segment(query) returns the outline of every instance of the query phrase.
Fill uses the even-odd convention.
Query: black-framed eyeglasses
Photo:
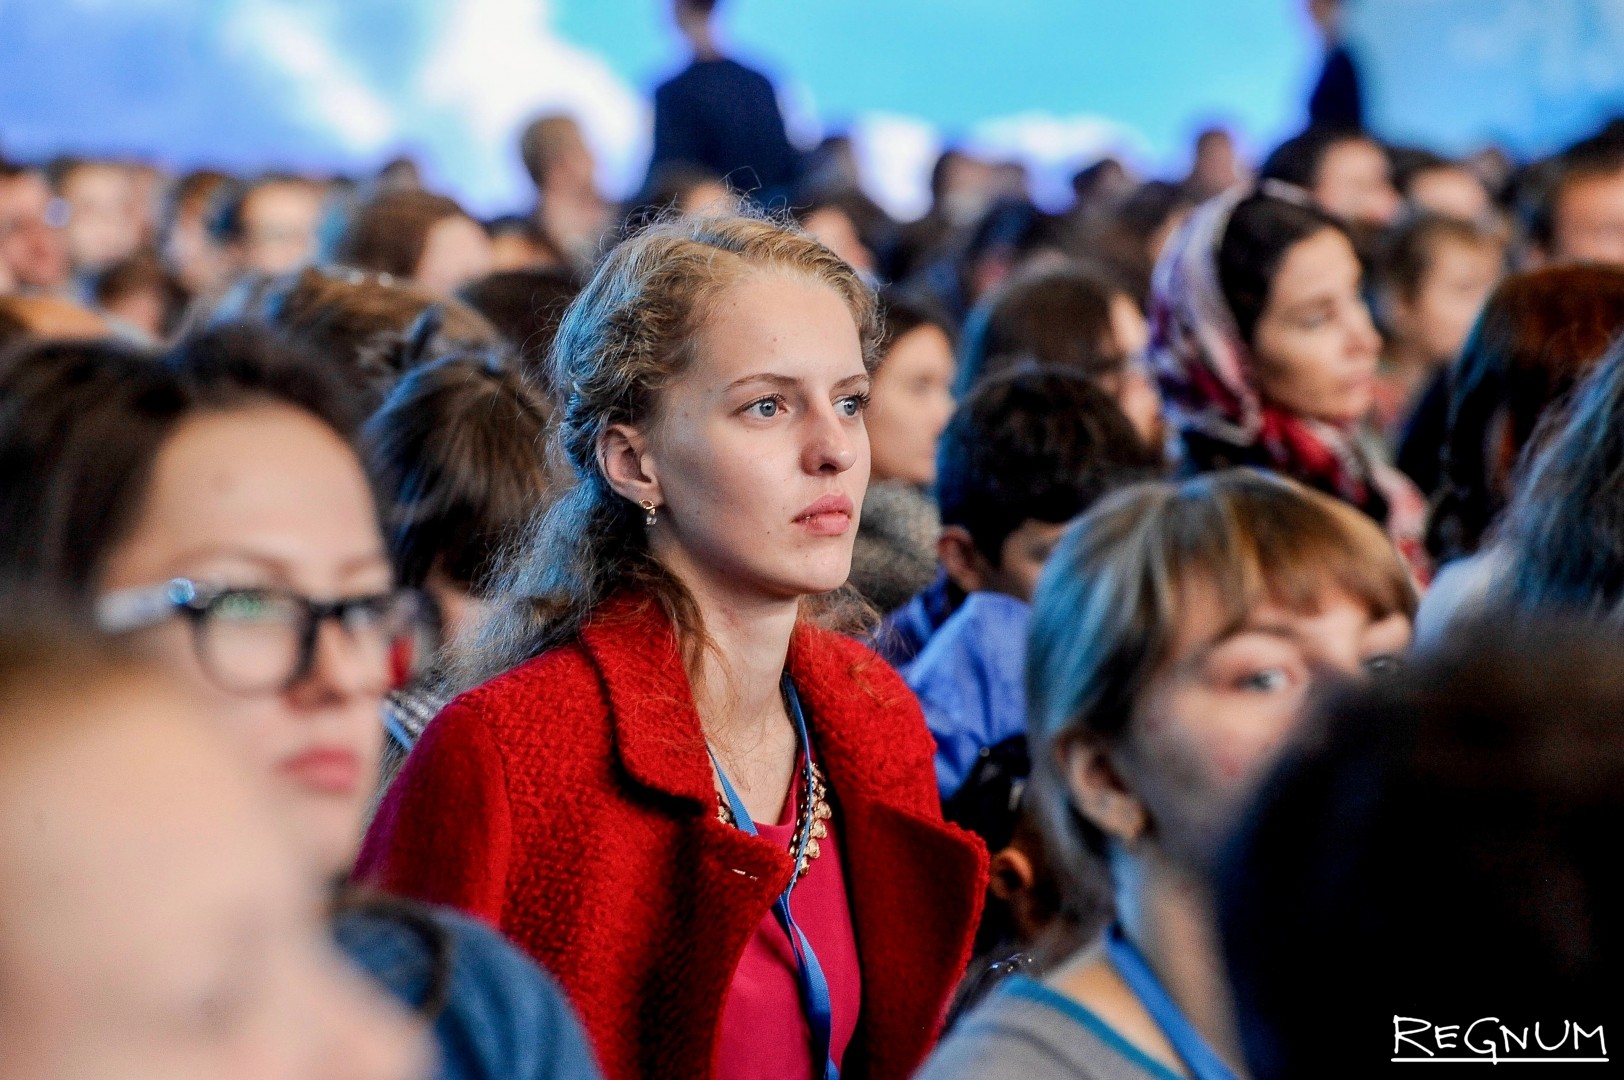
[[[116,591],[102,597],[96,607],[97,624],[105,632],[116,634],[143,629],[179,614],[189,623],[197,657],[207,676],[227,691],[250,694],[282,691],[307,678],[313,669],[321,624],[331,621],[341,627],[359,662],[374,665],[391,689],[405,685],[431,662],[438,631],[431,607],[418,592],[403,590],[320,601],[282,588],[221,588],[177,577],[159,584]]]

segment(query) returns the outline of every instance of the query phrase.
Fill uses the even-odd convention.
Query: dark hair
[[[1251,1074],[1260,1080],[1325,1074],[1325,1048],[1334,1046],[1349,1075],[1374,1075],[1395,1052],[1394,1014],[1448,1023],[1492,1016],[1516,1030],[1558,1017],[1587,1022],[1616,997],[1623,898],[1616,839],[1624,824],[1624,650],[1615,638],[1563,624],[1500,622],[1468,626],[1443,653],[1333,700],[1266,784],[1221,876],[1220,909],[1225,951]]]
[[[1574,394],[1570,414],[1531,464],[1508,508],[1498,536],[1508,550],[1509,601],[1520,608],[1561,608],[1618,619],[1624,597],[1624,342],[1616,343]]]
[[[1320,171],[1326,158],[1333,149],[1350,142],[1362,142],[1381,147],[1370,135],[1356,130],[1318,127],[1309,129],[1283,142],[1271,152],[1260,167],[1258,175],[1259,180],[1274,180],[1293,185],[1309,192],[1318,184]]]
[[[1440,250],[1449,242],[1480,248],[1501,246],[1500,238],[1470,222],[1439,214],[1422,213],[1406,221],[1390,234],[1381,248],[1377,269],[1377,284],[1394,295],[1411,301],[1416,298],[1426,277],[1432,270]]]
[[[450,357],[406,374],[362,433],[367,467],[385,502],[384,525],[398,584],[420,588],[435,569],[463,589],[480,595],[490,587],[501,551],[517,537],[547,490],[544,439],[549,415],[545,400],[521,375],[484,356]]]
[[[551,393],[546,357],[565,311],[581,290],[581,282],[564,268],[539,268],[498,272],[463,287],[459,294],[460,298],[491,322],[516,352],[527,376],[545,391]]]
[[[1508,496],[1514,467],[1532,441],[1542,416],[1565,399],[1576,382],[1602,356],[1624,328],[1624,270],[1607,266],[1553,268],[1509,276],[1491,295],[1453,370],[1447,434],[1441,452],[1440,493],[1428,526],[1427,547],[1440,561],[1474,553]]]
[[[190,297],[185,287],[165,265],[157,253],[149,249],[142,249],[113,264],[96,277],[94,288],[95,302],[105,309],[125,297],[147,290],[156,293],[162,306],[160,336],[166,338],[178,329]]]
[[[1257,324],[1266,308],[1273,282],[1291,247],[1329,228],[1347,237],[1347,231],[1337,219],[1309,203],[1280,198],[1261,191],[1242,199],[1235,207],[1226,226],[1216,254],[1219,285],[1244,343],[1252,345]]]
[[[1117,373],[1129,358],[1116,347],[1111,318],[1112,296],[1127,296],[1126,291],[1076,265],[1040,268],[1016,274],[977,306],[968,318],[961,343],[956,390],[960,395],[968,393],[978,382],[1013,366],[1030,361],[1070,369],[1094,380]]]
[[[106,554],[134,527],[157,455],[170,435],[190,416],[275,401],[305,411],[345,437],[347,416],[332,404],[340,398],[321,363],[252,328],[230,326],[186,342],[167,358],[113,342],[47,343],[24,349],[9,357],[0,371],[0,578],[33,581],[83,597],[94,587]]]
[[[931,326],[940,330],[947,338],[951,346],[956,341],[956,330],[950,316],[937,300],[920,290],[892,286],[881,289],[879,296],[881,315],[881,334],[878,344],[879,355],[883,358],[900,339],[922,326]]]
[[[359,209],[339,243],[336,258],[342,264],[408,281],[415,277],[431,231],[440,221],[456,217],[472,218],[452,199],[415,189],[402,189],[379,194]]]
[[[1157,475],[1160,465],[1111,397],[1078,372],[1050,366],[1027,365],[985,379],[957,409],[943,433],[938,450],[937,497],[943,524],[965,527],[979,551],[995,565],[1001,564],[1003,542],[1028,519],[1058,524],[1070,520],[1115,487]]]
[[[1157,234],[1176,218],[1193,210],[1200,202],[1183,185],[1153,180],[1139,185],[1110,214],[1092,217],[1084,221],[1073,250],[1091,255],[1107,265],[1140,307],[1147,305],[1156,254],[1151,245]]]
[[[1599,136],[1581,142],[1534,168],[1529,196],[1524,202],[1523,222],[1528,239],[1548,252],[1555,243],[1557,216],[1562,200],[1573,186],[1587,180],[1624,173],[1624,145],[1612,138]]]

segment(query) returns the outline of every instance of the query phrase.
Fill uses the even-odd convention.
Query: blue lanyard
[[[811,944],[795,922],[790,907],[790,900],[811,835],[814,814],[807,812],[796,842],[794,856],[795,869],[788,884],[774,903],[774,913],[790,942],[796,960],[799,989],[811,1031],[813,1061],[823,1058],[823,1080],[839,1080],[839,1070],[831,1058],[832,1000],[827,981]],[[796,692],[786,672],[782,681],[783,693],[797,731],[798,743],[803,751],[802,783],[807,799],[811,798],[814,782],[810,744],[805,718]],[[751,836],[757,836],[758,832],[749,812],[712,751],[711,757],[735,823],[740,830]]]
[[[1196,1080],[1237,1080],[1236,1075],[1215,1053],[1167,993],[1137,948],[1125,936],[1118,925],[1113,924],[1106,935],[1108,955],[1112,964],[1140,1001]]]

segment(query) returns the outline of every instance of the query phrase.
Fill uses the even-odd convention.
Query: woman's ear
[[[1143,802],[1127,788],[1119,770],[1102,745],[1094,739],[1081,736],[1056,749],[1072,802],[1084,818],[1107,835],[1125,844],[1130,844],[1142,836],[1149,821]]]
[[[618,494],[636,504],[651,502],[656,508],[665,504],[653,461],[642,433],[629,424],[615,424],[607,428],[599,438],[596,450],[599,467],[611,488]]]

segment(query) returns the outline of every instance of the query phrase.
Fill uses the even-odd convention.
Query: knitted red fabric
[[[647,597],[620,596],[602,606],[576,642],[549,652],[458,698],[430,724],[383,804],[364,843],[357,876],[388,891],[464,909],[496,925],[549,969],[565,987],[595,1045],[607,1080],[710,1078],[713,1072],[722,1002],[744,947],[792,872],[788,852],[721,823],[700,724],[670,622]],[[896,673],[861,644],[804,626],[792,638],[787,665],[808,715],[814,747],[837,812],[862,973],[862,1015],[842,1076],[905,1079],[925,1057],[968,956],[985,889],[987,858],[978,840],[941,820],[932,761],[934,746],[916,701]]]

